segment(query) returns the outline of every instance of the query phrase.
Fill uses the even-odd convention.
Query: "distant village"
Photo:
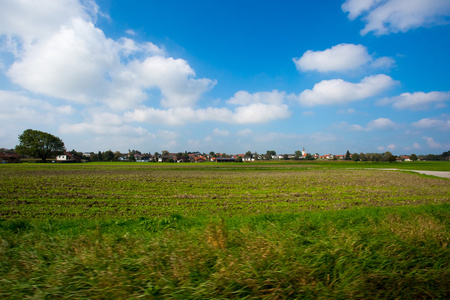
[[[232,154],[209,152],[210,153],[192,152],[184,152],[172,153],[166,150],[160,153],[156,152],[154,154],[148,153],[143,153],[137,150],[129,150],[126,154],[119,151],[114,152],[110,150],[103,152],[78,152],[74,150],[61,153],[49,161],[63,163],[105,161],[119,161],[147,162],[163,162],[186,163],[217,162],[217,163],[238,162],[250,162],[268,160],[296,160],[300,161],[319,160],[344,160],[359,161],[404,162],[420,160],[450,160],[450,150],[440,155],[414,155],[416,154],[395,156],[389,152],[381,153],[350,153],[348,150],[346,154],[327,154],[323,155],[307,153],[304,147],[302,151],[298,150],[290,154],[277,154],[276,151],[269,150],[264,154],[249,151],[242,154]],[[20,155],[16,153],[11,149],[0,148],[0,163],[18,163],[24,161],[28,161],[33,158]]]

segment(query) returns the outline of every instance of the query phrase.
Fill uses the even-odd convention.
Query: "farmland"
[[[25,164],[17,166],[11,165],[1,169],[1,183],[0,191],[1,203],[0,216],[6,219],[15,218],[31,218],[35,219],[58,218],[115,217],[125,218],[166,216],[175,213],[185,216],[217,215],[222,216],[234,216],[265,213],[281,213],[323,209],[344,209],[361,206],[385,206],[413,204],[445,203],[449,198],[448,181],[421,177],[416,175],[393,171],[381,171],[361,169],[348,169],[344,172],[340,169],[311,168],[303,164],[235,165],[183,165],[165,164],[161,165],[149,164],[144,165],[130,164],[71,165],[53,164],[42,165],[36,164],[29,165]]]
[[[143,163],[34,164],[4,165],[0,167],[0,282],[0,297],[20,299],[26,296],[42,298],[126,298],[130,297],[159,298],[321,298],[445,298],[449,296],[450,180],[407,172],[416,169],[449,171],[450,163],[373,164],[367,163],[278,163],[245,164],[159,164]],[[392,166],[403,171],[381,170]]]

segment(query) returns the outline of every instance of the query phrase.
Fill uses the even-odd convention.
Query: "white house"
[[[69,152],[64,152],[64,154],[58,155],[56,157],[56,161],[61,162],[80,162],[80,158],[76,157],[76,156]]]

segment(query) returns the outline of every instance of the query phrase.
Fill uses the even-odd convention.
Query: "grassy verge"
[[[113,299],[134,298],[160,299],[263,298],[271,299],[304,298],[360,299],[389,298],[417,299],[424,298],[448,299],[450,295],[450,253],[449,248],[450,204],[387,208],[363,208],[347,210],[280,214],[261,214],[256,216],[228,218],[184,218],[178,215],[162,218],[91,220],[7,220],[0,222],[0,297],[13,299],[34,298],[58,299],[71,298]]]

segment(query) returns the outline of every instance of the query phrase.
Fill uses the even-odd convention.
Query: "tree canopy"
[[[60,138],[48,133],[36,130],[26,129],[19,137],[19,145],[16,146],[16,151],[21,154],[39,158],[45,163],[47,159],[63,153],[66,150],[63,142]]]

